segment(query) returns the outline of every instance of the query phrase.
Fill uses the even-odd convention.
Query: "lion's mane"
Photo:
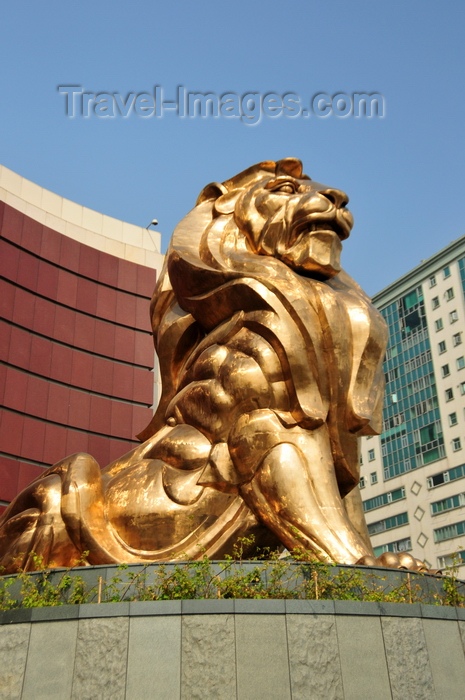
[[[291,411],[275,411],[285,426],[299,425],[311,429],[329,420],[332,430],[333,451],[341,492],[350,491],[358,481],[356,446],[352,436],[379,432],[381,419],[382,377],[380,363],[372,363],[373,355],[382,356],[386,334],[383,321],[359,286],[343,270],[333,279],[321,281],[303,276],[275,257],[255,254],[236,222],[233,211],[216,211],[215,202],[219,196],[228,195],[274,173],[278,164],[267,162],[252,167],[225,183],[208,185],[200,195],[197,205],[177,226],[151,303],[151,315],[155,346],[159,357],[163,388],[159,407],[150,424],[138,437],[145,441],[165,424],[167,407],[182,387],[188,370],[203,349],[215,343],[224,343],[241,325],[251,329],[270,344],[279,359],[290,397]],[[332,330],[339,325],[348,329],[341,344]],[[331,378],[332,373],[341,375],[340,381]],[[334,414],[334,405],[338,406],[338,414]]]

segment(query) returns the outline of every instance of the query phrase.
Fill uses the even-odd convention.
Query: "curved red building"
[[[149,302],[163,258],[160,252],[160,234],[103,215],[62,198],[21,177],[4,167],[0,169],[0,511],[41,471],[67,455],[80,451],[91,453],[102,466],[133,448],[138,442],[135,436],[151,419],[157,384],[154,380],[154,353],[149,318]]]

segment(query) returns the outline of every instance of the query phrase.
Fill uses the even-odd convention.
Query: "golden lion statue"
[[[365,527],[357,486],[359,478],[358,436],[380,432],[383,386],[382,362],[387,334],[384,321],[355,282],[340,267],[341,242],[348,237],[353,223],[344,192],[316,183],[302,173],[301,161],[290,158],[256,165],[221,184],[213,182],[201,192],[196,206],[177,226],[152,300],[151,316],[163,383],[162,400],[151,423],[139,437],[143,444],[101,471],[94,459],[86,454],[72,455],[47,470],[13,501],[0,521],[0,562],[5,571],[32,570],[38,560],[49,566],[69,566],[80,560],[86,551],[89,564],[219,558],[230,552],[239,538],[253,534],[256,547],[275,546],[304,550],[321,561],[344,563],[378,563],[415,568],[419,565],[409,554],[387,555],[375,561]]]

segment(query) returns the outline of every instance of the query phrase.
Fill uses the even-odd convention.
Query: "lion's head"
[[[252,253],[276,257],[298,272],[322,279],[333,277],[340,271],[341,241],[349,236],[353,223],[352,215],[346,208],[348,197],[344,192],[313,181],[303,173],[301,160],[288,158],[277,162],[264,162],[251,167],[224,183],[212,183],[204,188],[198,199],[197,205],[213,199],[213,218],[232,216],[239,232],[243,234]]]
[[[281,299],[285,308],[312,294],[311,288],[301,286],[306,283],[349,289],[357,286],[341,269],[340,260],[342,241],[350,235],[354,219],[346,207],[349,198],[345,193],[312,180],[304,174],[301,160],[287,158],[277,162],[267,161],[254,165],[222,183],[210,183],[200,193],[196,205],[176,227],[166,257],[165,265],[154,293],[151,310],[154,338],[163,380],[163,394],[156,414],[149,427],[138,436],[144,440],[163,424],[165,410],[183,382],[185,373],[198,347],[209,341],[206,337],[222,324],[244,310],[263,309],[274,302],[265,301],[263,294],[256,291],[256,283],[265,285],[274,300]],[[364,294],[357,288],[357,298]]]

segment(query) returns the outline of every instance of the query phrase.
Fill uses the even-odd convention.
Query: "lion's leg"
[[[351,524],[342,502],[337,484],[326,425],[309,433],[305,453],[298,447],[287,442],[276,445],[267,454],[253,479],[241,487],[241,492],[247,504],[278,536],[289,549],[302,548],[314,551],[320,559],[334,562],[351,564],[370,553],[361,537]]]
[[[358,487],[353,489],[343,498],[343,502],[347,515],[353,526],[365,543],[368,551],[372,554],[372,545],[370,539],[363,509],[363,504],[360,490]]]

